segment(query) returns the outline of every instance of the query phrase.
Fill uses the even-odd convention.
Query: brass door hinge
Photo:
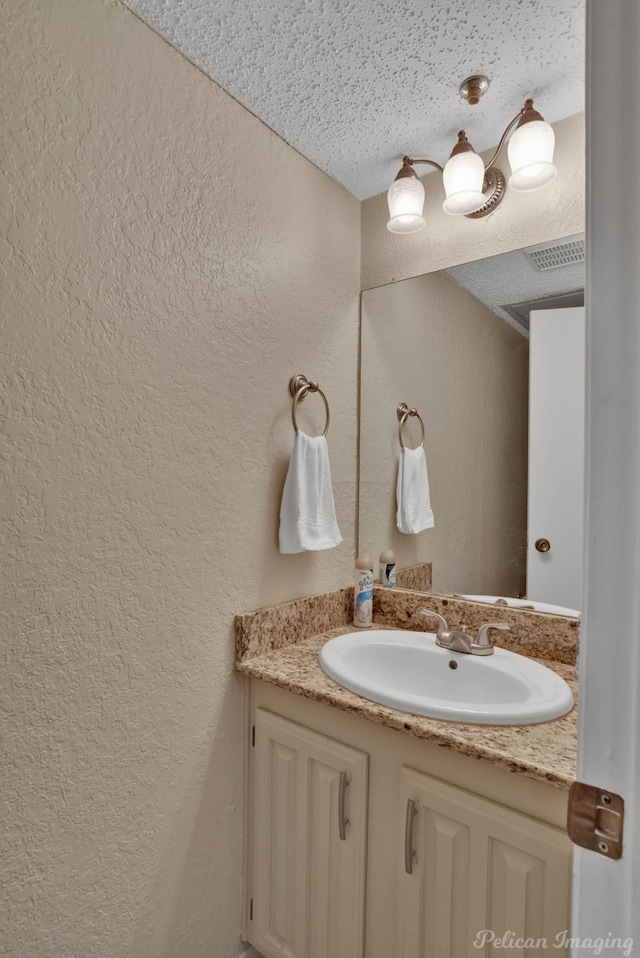
[[[594,851],[612,859],[619,859],[622,854],[622,845],[624,814],[624,801],[622,797],[607,790],[575,781],[570,789],[568,805],[567,830],[570,839],[576,844]]]

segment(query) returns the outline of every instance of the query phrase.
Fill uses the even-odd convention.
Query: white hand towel
[[[283,492],[280,514],[279,540],[281,553],[290,554],[310,550],[314,551],[332,548],[343,542],[337,523],[332,488],[327,443],[323,436],[311,437],[298,430],[295,434],[292,452]]]
[[[414,534],[434,526],[434,519],[431,507],[426,458],[423,446],[414,449],[402,447],[400,453],[397,487],[397,526],[399,531],[406,534]]]

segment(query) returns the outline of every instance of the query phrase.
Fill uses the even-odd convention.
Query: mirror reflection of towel
[[[399,531],[406,534],[414,534],[434,526],[434,519],[431,507],[426,458],[423,446],[413,449],[402,447],[400,453],[397,486],[397,526]]]
[[[280,514],[279,542],[281,553],[289,554],[333,548],[343,541],[337,524],[326,439],[322,436],[311,437],[298,430],[295,434],[290,461],[283,492]]]

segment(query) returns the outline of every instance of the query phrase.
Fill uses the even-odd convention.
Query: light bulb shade
[[[508,186],[515,191],[524,192],[534,191],[545,186],[555,178],[557,170],[553,163],[555,136],[552,127],[543,120],[531,120],[516,129],[508,144],[508,157],[512,172]]]
[[[483,162],[479,155],[473,151],[468,150],[452,156],[445,165],[443,176],[446,198],[443,204],[444,211],[453,215],[465,215],[475,211],[484,205],[485,199],[482,190],[485,172]]]
[[[387,224],[388,230],[395,233],[409,233],[417,231],[424,227],[425,221],[422,215],[425,195],[424,187],[418,178],[413,176],[404,176],[394,181],[389,190],[387,196],[390,218]]]

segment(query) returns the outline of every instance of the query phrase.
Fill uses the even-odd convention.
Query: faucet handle
[[[441,614],[425,609],[419,610],[420,614],[428,617],[432,617],[438,619],[438,627],[437,636],[440,637],[449,631],[449,627],[447,622]]]
[[[489,630],[494,629],[504,631],[510,631],[510,626],[506,623],[486,623],[481,626],[475,641],[475,645],[484,648],[492,648],[493,644],[489,636]]]

